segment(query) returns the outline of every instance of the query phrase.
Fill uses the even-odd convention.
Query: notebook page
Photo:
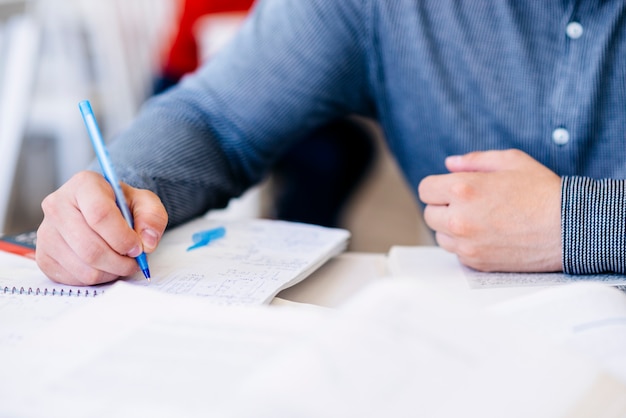
[[[202,296],[215,303],[243,305],[268,303],[281,290],[299,282],[332,257],[345,249],[349,235],[349,231],[304,224],[271,220],[256,219],[240,221],[218,221],[202,218],[168,232],[155,252],[148,257],[153,278],[149,285],[139,273],[126,281],[170,293]],[[196,249],[187,251],[192,243],[191,237],[196,232],[224,226],[226,231],[224,236]]]
[[[148,287],[169,293],[202,296],[214,303],[243,305],[269,303],[278,292],[301,281],[328,260],[345,249],[350,235],[347,230],[297,223],[257,219],[237,221],[219,221],[201,218],[166,232],[157,250],[148,256],[152,278],[148,283],[141,273],[122,280],[135,285]],[[111,284],[83,287],[62,285],[51,281],[38,269],[34,261],[13,254],[0,252],[0,294],[36,295],[40,294],[93,296],[105,292]],[[188,251],[195,233],[222,226],[227,230],[224,236],[198,248]]]
[[[206,303],[204,299],[167,294],[121,283],[103,295],[55,322],[48,328],[24,341],[17,347],[0,347],[0,357],[15,361],[5,361],[0,379],[0,410],[9,416],[32,417],[109,417],[114,416],[189,417],[222,416],[211,412],[230,407],[239,400],[231,400],[236,388],[256,367],[281,354],[283,349],[296,341],[306,339],[311,330],[325,317],[328,311],[287,307],[249,306],[219,306]]]
[[[462,275],[470,288],[483,290],[512,288],[513,289],[531,288],[529,292],[533,292],[532,287],[542,287],[567,284],[582,281],[587,282],[592,281],[612,285],[626,285],[626,275],[610,274],[578,275],[569,275],[562,273],[502,273],[482,272],[471,269],[460,264],[455,255],[435,246],[393,246],[389,252],[389,267],[392,275],[400,277],[412,277],[431,272],[449,274]]]
[[[580,358],[555,351],[533,338],[510,339],[507,329],[480,319],[481,314],[423,286],[396,286],[389,279],[342,310],[289,310],[259,306],[212,306],[200,298],[182,297],[120,284],[101,298],[96,298],[78,314],[67,317],[20,345],[19,350],[0,350],[3,358],[23,359],[6,365],[0,378],[0,403],[8,415],[60,417],[99,416],[271,417],[282,416],[439,417],[466,416],[468,411],[479,417],[576,417],[569,412],[580,410],[581,404],[592,405],[595,418],[613,417],[606,411],[626,411],[626,388],[603,375]],[[594,388],[606,389],[595,394]]]
[[[86,286],[73,286],[65,285],[53,282],[42,273],[37,266],[34,260],[10,253],[0,251],[0,295],[44,295],[65,296],[69,295],[74,296],[94,296],[104,291],[110,285]]]
[[[0,347],[12,347],[45,328],[58,318],[69,313],[74,307],[84,305],[91,302],[92,298],[64,297],[54,297],[38,295],[26,296],[22,295],[0,294]]]
[[[536,286],[480,288],[480,290],[470,287],[463,268],[455,254],[448,252],[437,246],[392,246],[388,254],[388,267],[390,275],[394,277],[412,277],[422,283],[440,287],[447,292],[468,300],[479,306],[485,306],[522,295],[538,291],[542,287]]]

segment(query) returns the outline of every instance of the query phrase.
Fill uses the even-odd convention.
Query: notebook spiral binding
[[[0,288],[0,292],[7,294],[32,295],[39,296],[37,295],[49,296],[59,296],[94,297],[105,293],[101,290],[92,290],[86,289],[85,291],[68,289],[70,290],[51,288],[50,290],[47,288],[42,289],[38,288],[33,289],[29,287],[30,288],[19,287],[21,288],[4,286],[4,288]]]

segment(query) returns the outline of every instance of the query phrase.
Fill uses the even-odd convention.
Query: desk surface
[[[339,255],[330,260],[306,279],[294,286],[279,292],[277,298],[289,301],[329,307],[336,307],[367,285],[388,275],[387,268],[386,255],[374,253],[349,253]]]

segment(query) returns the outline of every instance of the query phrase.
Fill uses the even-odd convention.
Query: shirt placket
[[[552,113],[548,132],[549,140],[555,148],[554,152],[556,156],[555,167],[561,169],[568,159],[562,154],[570,155],[573,149],[573,144],[578,140],[576,128],[577,119],[580,115],[580,110],[577,105],[580,101],[581,87],[580,83],[584,62],[584,46],[585,28],[583,23],[574,11],[570,10],[559,25],[560,41],[560,56],[556,58],[555,75],[555,80],[552,101]]]

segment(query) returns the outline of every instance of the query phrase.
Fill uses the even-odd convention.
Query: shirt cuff
[[[562,180],[561,216],[562,222],[563,266],[564,272],[570,274],[595,274],[607,272],[626,273],[626,180],[602,179],[598,180],[585,177],[565,176]]]

